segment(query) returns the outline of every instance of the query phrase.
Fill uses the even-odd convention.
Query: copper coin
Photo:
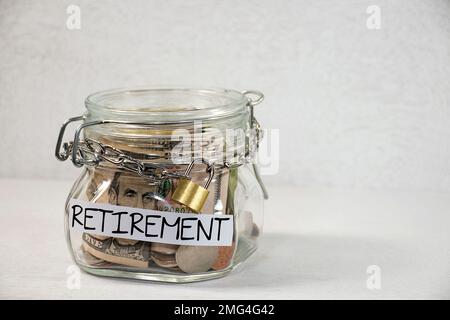
[[[218,256],[213,265],[212,264],[212,269],[217,270],[222,270],[228,267],[231,263],[235,248],[235,243],[233,242],[232,246],[222,246],[218,247]]]

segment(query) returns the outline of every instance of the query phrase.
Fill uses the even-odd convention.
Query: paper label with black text
[[[71,198],[69,205],[69,227],[74,230],[91,234],[128,239],[171,244],[207,246],[231,246],[233,238],[234,220],[232,215],[216,214],[202,214],[170,212],[136,208],[100,203],[94,203]]]

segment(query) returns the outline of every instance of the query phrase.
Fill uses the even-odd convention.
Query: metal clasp
[[[250,110],[250,122],[249,124],[250,130],[255,130],[256,134],[256,149],[260,148],[259,147],[259,143],[262,138],[262,134],[259,123],[254,116],[254,107],[264,101],[264,94],[258,91],[254,90],[246,90],[241,93],[248,98],[248,103],[247,104]],[[260,186],[263,193],[264,199],[268,200],[268,192],[261,178],[257,164],[253,162],[252,165],[255,176]],[[250,152],[250,144],[249,146],[250,141],[248,139],[246,148],[247,150],[247,157]],[[252,95],[256,97],[255,99],[252,99]]]
[[[55,150],[55,155],[58,160],[63,161],[67,160],[69,156],[70,152],[69,143],[64,143],[63,146],[63,152],[61,152],[61,147],[66,127],[71,123],[83,120],[85,120],[85,116],[76,116],[78,117],[73,117],[66,120],[61,126]]]
[[[247,91],[243,91],[242,94],[247,97],[248,101],[248,105],[252,107],[257,105],[264,101],[264,94],[258,91],[254,90],[245,90]],[[256,99],[252,99],[251,97],[256,95]]]

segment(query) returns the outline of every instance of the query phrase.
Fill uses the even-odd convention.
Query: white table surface
[[[397,192],[391,191],[355,191],[319,190],[271,187],[266,207],[264,232],[259,251],[240,269],[221,279],[191,284],[164,284],[97,277],[81,272],[80,289],[68,289],[68,272],[73,264],[65,243],[63,223],[63,205],[72,183],[70,181],[20,180],[4,180],[0,181],[0,258],[0,298],[91,299],[113,298],[134,299],[278,299],[359,298],[364,299],[429,298],[450,299],[450,194]],[[369,265],[378,265],[381,271],[381,288],[369,290],[365,282],[369,276],[366,271]]]

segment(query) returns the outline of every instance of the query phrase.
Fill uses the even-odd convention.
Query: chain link
[[[133,172],[140,176],[148,178],[152,180],[159,180],[167,178],[179,178],[184,177],[184,174],[173,172],[168,172],[163,165],[158,165],[144,162],[136,159],[118,149],[89,138],[85,138],[84,141],[80,141],[77,153],[77,162],[84,165],[96,167],[102,162],[107,162],[112,164],[127,171]],[[72,151],[73,142],[64,143],[63,148],[64,157],[68,158]],[[165,156],[153,155],[145,155],[148,160],[165,159]]]

